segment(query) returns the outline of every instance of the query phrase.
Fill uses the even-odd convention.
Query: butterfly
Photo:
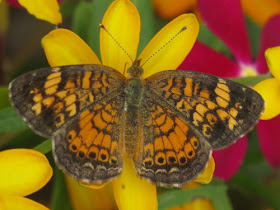
[[[9,88],[10,101],[13,107],[35,133],[53,139],[53,153],[56,163],[63,171],[79,181],[87,183],[102,183],[110,180],[120,175],[123,168],[123,156],[125,155],[133,162],[138,175],[150,181],[155,184],[167,187],[181,186],[197,177],[205,168],[211,155],[212,150],[219,150],[231,145],[248,132],[253,129],[264,109],[264,101],[258,93],[248,87],[232,81],[214,76],[197,72],[174,70],[163,71],[142,79],[143,70],[140,65],[140,60],[136,60],[127,71],[128,79],[115,69],[102,65],[75,65],[46,68],[29,72],[18,77],[11,82]]]

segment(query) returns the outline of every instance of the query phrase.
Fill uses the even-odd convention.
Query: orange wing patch
[[[124,101],[120,100],[123,98],[123,94],[110,100],[99,104],[98,106],[94,106],[87,110],[80,113],[77,119],[70,123],[66,129],[64,134],[63,132],[55,137],[54,142],[54,153],[58,164],[62,169],[75,176],[79,180],[83,180],[88,183],[97,182],[103,182],[119,175],[122,169],[123,162],[121,152],[121,124],[123,112]]]
[[[169,109],[154,98],[152,100],[149,96],[144,96],[143,103],[143,110],[141,111],[143,119],[143,146],[139,156],[135,156],[135,166],[137,171],[140,176],[150,179],[152,182],[167,186],[172,182],[172,185],[176,184],[179,185],[199,171],[202,171],[209,159],[210,149],[209,145],[199,142],[201,141],[186,122],[179,116],[170,109]],[[178,85],[182,83],[182,80],[177,80]],[[198,165],[194,170],[193,165]],[[171,80],[167,83],[171,85]],[[199,159],[201,163],[197,163]]]
[[[153,82],[153,79],[151,79],[153,86],[151,86],[151,91],[156,93],[162,97],[177,110],[187,117],[185,119],[206,138],[214,138],[213,133],[221,123],[226,126],[229,130],[233,131],[237,127],[239,123],[236,119],[240,109],[236,108],[241,104],[237,102],[234,106],[230,104],[231,102],[231,91],[226,80],[215,78],[214,82],[212,78],[207,78],[207,76],[195,77],[195,74],[190,72],[188,78],[183,74],[186,72],[182,72],[182,78],[179,73],[177,75],[170,72],[170,75],[162,73],[164,79],[159,77],[157,82]],[[209,81],[209,86],[205,85]],[[166,128],[165,133],[168,129],[168,126]],[[163,120],[159,118],[158,120]]]
[[[73,65],[42,69],[32,71],[20,76],[11,82],[9,87],[11,102],[14,107],[27,123],[31,129],[40,135],[53,138],[54,154],[55,160],[59,167],[77,180],[87,182],[105,182],[119,175],[122,169],[123,162],[121,156],[121,127],[120,123],[123,115],[124,101],[125,77],[117,71],[109,67],[98,65]]]
[[[177,117],[169,109],[164,109],[160,106],[154,104],[152,107],[152,112],[150,109],[150,116],[152,119],[152,125],[148,126],[153,126],[154,134],[155,135],[153,143],[144,144],[144,155],[143,164],[147,163],[151,164],[150,166],[154,163],[161,166],[166,165],[173,166],[179,162],[180,165],[184,165],[187,164],[188,160],[194,157],[199,146],[198,140],[193,135],[190,140],[191,133],[189,133],[189,128],[186,124],[181,118]],[[159,135],[157,131],[156,133],[155,130],[159,130]],[[152,158],[155,161],[151,161]]]
[[[68,141],[70,141],[69,150],[76,153],[77,158],[83,159],[86,158],[92,159],[97,161],[109,163],[109,161],[116,164],[118,160],[116,153],[118,153],[120,146],[116,140],[113,135],[112,127],[116,126],[118,116],[116,116],[117,112],[116,103],[112,102],[110,103],[104,103],[94,107],[90,110],[86,110],[80,114],[79,125],[77,131],[73,129],[68,132],[67,137]],[[107,129],[108,127],[112,128]]]
[[[154,100],[172,110],[177,115],[181,117],[183,121],[187,123],[191,129],[195,130],[199,138],[203,139],[211,145],[215,149],[221,149],[234,143],[239,138],[252,129],[252,128],[257,121],[263,108],[263,101],[260,95],[250,88],[226,79],[222,79],[214,76],[196,72],[182,71],[163,71],[155,74],[145,79],[146,83],[146,87],[148,94],[155,98]]]
[[[20,92],[24,94],[15,97],[11,96],[14,101],[15,107],[22,115],[33,130],[42,135],[50,137],[67,122],[71,121],[77,114],[94,104],[99,104],[101,99],[106,95],[115,96],[122,92],[125,86],[124,82],[125,78],[122,75],[108,67],[93,65],[80,65],[78,66],[65,66],[45,69],[27,73],[14,80],[11,84],[11,90],[12,94]],[[44,122],[44,127],[42,123],[38,123],[37,121]],[[27,107],[32,107],[27,111],[26,112]]]

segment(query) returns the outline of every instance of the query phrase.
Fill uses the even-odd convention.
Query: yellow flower
[[[17,210],[21,209],[38,210],[47,210],[48,208],[34,201],[24,197],[33,193],[40,189],[49,181],[52,176],[53,172],[51,167],[46,157],[42,154],[34,150],[28,149],[11,149],[0,152],[0,166],[1,170],[0,177],[0,209],[7,210]]]
[[[115,0],[109,7],[104,16],[102,23],[114,38],[113,40],[105,30],[101,29],[100,34],[100,48],[102,64],[112,67],[122,73],[124,72],[124,67],[128,68],[136,58],[137,51],[140,33],[140,17],[138,12],[134,5],[128,0]],[[193,46],[198,34],[199,26],[195,16],[191,14],[185,14],[175,19],[161,30],[151,41],[142,52],[138,58],[142,61],[147,61],[143,67],[145,71],[143,77],[145,78],[155,73],[165,70],[176,69],[185,58]],[[101,64],[100,60],[84,41],[71,31],[66,29],[57,29],[52,31],[42,39],[42,44],[44,48],[48,61],[51,66],[55,66],[79,64]],[[117,179],[113,180],[113,188],[116,201],[120,209],[157,209],[156,186],[146,181],[139,178],[135,171],[133,163],[128,158],[124,157],[124,168],[122,174]],[[212,157],[210,163],[205,171],[198,179],[198,181],[206,183],[211,181],[214,169],[214,162]],[[123,48],[116,44],[115,38]],[[184,26],[187,29],[180,33],[180,32]],[[172,39],[177,34],[176,38]]]
[[[280,105],[280,46],[277,47],[271,48],[270,48],[265,51],[265,55],[269,69],[274,78],[270,78],[263,81],[262,81],[255,86],[254,89],[261,94],[264,99],[266,103],[264,112],[260,119],[264,120],[268,120],[273,118],[280,114],[279,103]]]
[[[27,9],[28,12],[36,17],[36,18],[47,21],[55,25],[61,24],[62,22],[62,16],[60,12],[59,11],[59,6],[57,0],[18,0],[18,1],[21,5],[22,6]]]
[[[115,201],[111,182],[101,186],[101,188],[98,188],[86,187],[77,182],[77,181],[66,175],[65,174],[65,178],[70,198],[71,203],[71,207],[76,210],[93,209],[118,209]]]

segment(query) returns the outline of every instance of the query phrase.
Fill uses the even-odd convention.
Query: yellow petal
[[[2,199],[3,202],[5,207],[3,210],[48,210],[48,208],[39,203],[36,202],[27,198],[19,196],[2,196],[0,199]]]
[[[257,84],[254,88],[263,98],[265,101],[265,109],[260,119],[265,120],[271,119],[279,114],[280,114],[279,103],[280,105],[280,83],[278,79],[274,78],[270,78],[270,79],[265,80]]]
[[[105,14],[103,18],[102,23],[108,31],[114,38],[110,37],[108,33],[104,29],[100,28],[100,49],[102,61],[103,64],[111,67],[123,73],[125,69],[131,66],[136,57],[140,34],[140,17],[138,12],[135,6],[128,0],[116,0],[110,5]],[[121,46],[117,45],[114,39],[118,42]],[[130,55],[131,59],[127,56]],[[128,55],[125,53],[127,51]]]
[[[167,19],[171,19],[177,17],[177,16],[192,10],[195,9],[196,5],[196,0],[176,0],[176,2],[173,1],[175,0],[153,0],[153,5],[156,12],[161,18]]]
[[[280,14],[280,4],[279,0],[241,0],[241,5],[243,10],[246,15],[250,17],[253,21],[261,26],[262,26],[266,23],[268,19],[277,14]]]
[[[81,185],[76,181],[70,177],[66,175],[65,174],[65,178],[69,194],[73,209],[77,210],[92,209],[117,209],[117,207],[114,198],[112,188],[112,184],[110,183],[106,184],[103,188],[99,189],[94,189],[86,187]]]
[[[277,47],[271,48],[270,48],[265,51],[265,55],[268,66],[271,72],[274,77],[280,80],[280,46]]]
[[[119,209],[124,210],[132,210],[130,209],[137,210],[148,209],[153,210],[157,209],[158,204],[157,201],[156,186],[152,184],[147,181],[140,178],[136,173],[133,163],[126,157],[124,157],[124,168],[122,174],[116,179],[112,181],[115,198],[118,205]]]
[[[89,184],[81,182],[79,184],[85,187],[91,188],[94,189],[102,189],[108,182],[103,183],[99,184],[98,183],[96,184]]]
[[[169,210],[214,210],[214,208],[211,201],[206,199],[200,199],[193,201],[182,206],[174,207]]]
[[[49,181],[52,176],[53,172],[51,167],[46,157],[41,153],[34,150],[28,149],[11,149],[0,152],[0,167],[1,171],[0,176],[0,195],[16,195],[25,196],[34,193],[40,189]]]
[[[42,40],[42,44],[47,58],[50,65],[51,66],[76,65],[74,64],[101,64],[97,56],[85,42],[77,35],[71,31],[66,29],[55,29],[45,36]]]
[[[62,16],[60,12],[59,11],[59,6],[57,0],[18,0],[18,1],[23,7],[27,9],[28,12],[36,17],[36,18],[47,21],[53,24],[57,25],[62,23]]]
[[[206,184],[211,182],[215,168],[215,162],[213,157],[211,155],[211,157],[206,168],[205,169],[202,174],[201,174],[193,181],[202,183]]]
[[[3,198],[2,198],[3,196],[0,195],[0,208],[1,210],[5,210],[5,204]],[[1,0],[0,0],[1,1]],[[0,3],[1,3],[1,2]]]
[[[158,33],[154,37],[142,52],[138,58],[142,60],[141,65],[145,63],[143,67],[144,71],[144,78],[145,78],[155,73],[165,70],[172,70],[177,68],[182,62],[190,51],[194,44],[196,40],[198,33],[199,29],[199,25],[195,15],[191,14],[185,14],[180,16],[172,21],[167,25]],[[186,30],[182,31],[183,27],[186,27]]]

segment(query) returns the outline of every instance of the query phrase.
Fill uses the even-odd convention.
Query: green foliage
[[[200,23],[200,27],[199,34],[197,39],[201,42],[205,44],[216,51],[221,53],[222,54],[226,55],[228,57],[232,57],[232,55],[230,51],[226,45],[224,44],[222,40],[221,40],[212,33],[205,25],[206,24]]]
[[[53,140],[49,139],[42,142],[42,143],[33,148],[33,149],[38,151],[44,154],[46,154],[52,150],[52,141]]]
[[[27,127],[27,125],[25,123],[17,114],[11,107],[9,107],[0,110],[0,133],[12,131],[16,131],[26,129]]]
[[[213,180],[211,184],[206,185],[202,185],[199,187],[182,190],[183,189],[178,189],[170,190],[164,193],[159,195],[158,198],[159,205],[158,206],[160,210],[167,209],[176,206],[182,206],[182,205],[190,202],[196,199],[210,199],[213,205],[216,210],[231,210],[232,208],[229,200],[227,194],[227,187],[225,184],[218,180]]]
[[[8,97],[8,87],[0,87],[0,102],[1,100],[0,106],[0,110],[10,106],[9,100]]]
[[[54,184],[52,193],[51,208],[53,210],[72,210],[72,209],[69,196],[68,193],[63,172],[55,166],[54,167]]]
[[[79,3],[76,8],[73,17],[73,21],[72,30],[82,38],[93,50],[100,59],[99,36],[100,29],[99,24],[103,22],[102,21],[103,16],[107,9],[110,4],[111,4],[112,0],[102,0],[104,1],[96,0],[95,0],[87,2],[85,1]]]

